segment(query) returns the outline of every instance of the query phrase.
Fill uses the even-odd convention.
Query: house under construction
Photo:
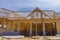
[[[53,10],[42,10],[37,7],[32,11],[19,11],[21,12],[17,11],[19,12],[15,11],[12,11],[7,9],[1,8],[0,9],[0,30],[1,30],[0,34],[4,34],[5,31],[11,31],[16,33],[17,31],[18,33],[18,35],[31,36],[37,36],[37,35],[41,36],[45,35],[43,36],[56,36],[54,35],[59,34],[60,28],[60,14],[56,12]],[[12,34],[13,34],[13,33],[12,32]]]

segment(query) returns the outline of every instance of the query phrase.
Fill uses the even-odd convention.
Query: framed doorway
[[[38,35],[43,36],[43,27],[42,23],[31,23],[33,24],[29,27],[31,27],[30,30],[30,35],[33,36],[37,36]]]

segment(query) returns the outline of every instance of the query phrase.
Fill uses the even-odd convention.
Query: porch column
[[[30,36],[32,36],[32,23],[30,23]]]
[[[43,36],[45,36],[45,23],[43,23]]]
[[[45,17],[44,17],[42,12],[41,16],[43,28],[43,36],[45,36]]]

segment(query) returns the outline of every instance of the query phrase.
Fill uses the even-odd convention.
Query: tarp
[[[20,34],[18,32],[10,31],[4,31],[2,35],[5,36],[15,36]]]

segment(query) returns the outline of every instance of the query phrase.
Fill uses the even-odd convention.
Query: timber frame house
[[[58,34],[60,30],[60,15],[58,16],[58,13],[55,12],[54,10],[42,10],[37,7],[32,11],[31,12],[26,12],[26,13],[23,11],[22,12],[11,11],[12,10],[4,9],[4,8],[0,8],[0,28],[2,30],[1,33],[3,33],[4,31],[8,31],[9,30],[9,31],[18,32],[19,33],[19,35],[25,35],[25,36],[37,36],[37,35],[43,36],[43,35],[46,35],[46,36],[56,36],[56,34]],[[20,14],[24,14],[25,13],[25,15],[20,15]],[[29,14],[28,13],[29,13]],[[28,14],[28,15],[27,14]],[[27,15],[27,16],[26,15]]]

